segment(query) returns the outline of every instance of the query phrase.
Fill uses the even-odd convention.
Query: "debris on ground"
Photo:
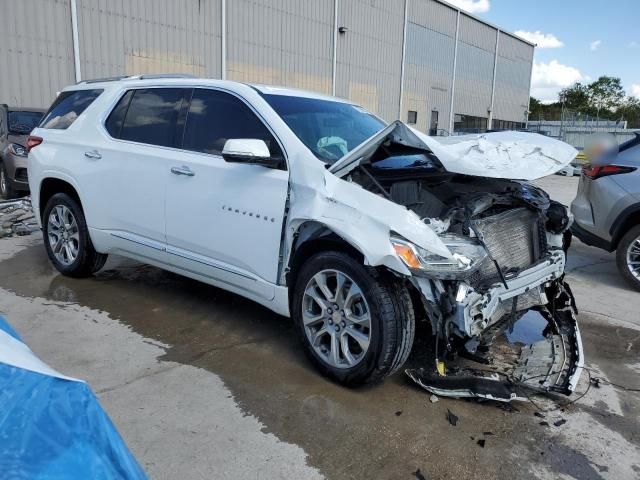
[[[547,427],[549,426],[549,423],[545,421],[543,421],[539,423],[539,425]]]
[[[426,478],[422,473],[419,468],[414,472],[411,473],[415,476],[416,480],[426,480]]]
[[[477,442],[478,445],[482,448],[486,447],[485,446],[486,440],[484,439],[479,439]]]
[[[430,397],[430,401],[431,403],[435,403],[438,402],[439,399],[438,398],[435,394],[432,394]]]
[[[447,419],[449,423],[453,426],[456,426],[458,421],[458,416],[457,416],[454,414],[448,409],[447,410]]]
[[[567,420],[566,419],[562,419],[553,423],[553,425],[557,427],[561,426],[567,422]]]
[[[400,410],[401,411],[397,411],[396,410],[395,415],[398,416],[402,415],[403,412]]]
[[[545,418],[545,415],[543,413],[536,411],[535,413],[534,411],[534,416],[541,418]]]
[[[486,436],[493,436],[494,434],[494,433],[490,431],[483,432],[483,435]]]
[[[38,225],[35,219],[31,205],[31,201],[29,197],[25,197],[17,200],[0,201],[0,238],[5,237],[9,237],[15,235],[21,236],[30,234],[39,229]]]

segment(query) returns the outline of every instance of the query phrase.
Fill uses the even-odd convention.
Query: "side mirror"
[[[222,156],[226,162],[230,162],[262,165],[269,167],[276,167],[281,163],[282,159],[278,158],[272,158],[265,142],[260,139],[228,139],[225,144],[222,151]]]

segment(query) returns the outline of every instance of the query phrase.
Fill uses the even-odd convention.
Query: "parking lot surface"
[[[0,311],[24,338],[37,355],[59,371],[88,381],[130,448],[151,478],[164,479],[182,478],[415,479],[418,468],[425,478],[538,478],[615,479],[640,478],[640,396],[629,389],[640,389],[640,294],[626,285],[616,270],[614,255],[574,242],[569,252],[567,275],[577,301],[588,372],[583,373],[578,393],[558,404],[539,397],[533,399],[543,413],[531,402],[504,404],[440,398],[435,404],[400,371],[381,385],[351,391],[319,376],[305,359],[290,321],[236,295],[148,266],[115,257],[93,279],[77,280],[60,276],[48,262],[39,234],[0,240]],[[551,176],[536,182],[558,200],[568,205],[575,193],[578,178]],[[419,366],[419,342],[407,363]],[[589,388],[589,377],[601,379],[582,398],[570,404]],[[446,420],[448,410],[460,418],[455,427]]]

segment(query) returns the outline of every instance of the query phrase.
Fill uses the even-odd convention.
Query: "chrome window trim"
[[[181,148],[164,146],[120,139],[112,137],[106,128],[106,121],[117,105],[127,92],[131,90],[152,89],[158,88],[189,89],[193,90],[200,89],[205,89],[214,90],[233,95],[249,107],[272,135],[278,144],[283,154],[286,165],[286,171],[290,171],[288,155],[284,144],[274,130],[260,113],[245,98],[233,91],[222,87],[202,85],[147,85],[143,86],[127,87],[120,90],[111,103],[108,108],[105,108],[99,117],[98,126],[99,131],[109,140],[120,143],[165,149],[171,151],[183,152],[217,158],[224,160],[221,155],[194,151]],[[183,129],[187,126],[188,112],[187,112]]]

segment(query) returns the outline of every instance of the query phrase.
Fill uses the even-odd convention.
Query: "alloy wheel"
[[[69,208],[64,205],[56,205],[49,214],[47,230],[48,240],[52,251],[57,260],[62,264],[66,266],[71,265],[76,259],[78,255],[80,243],[79,230],[75,217]]]
[[[628,268],[630,272],[636,279],[640,281],[640,237],[638,237],[630,243],[626,253],[626,263]]]
[[[368,350],[371,338],[371,313],[361,288],[347,275],[337,270],[322,270],[314,275],[309,281],[305,289],[302,304],[302,315],[306,337],[315,351],[321,359],[332,367],[341,368],[351,368],[361,362]]]

